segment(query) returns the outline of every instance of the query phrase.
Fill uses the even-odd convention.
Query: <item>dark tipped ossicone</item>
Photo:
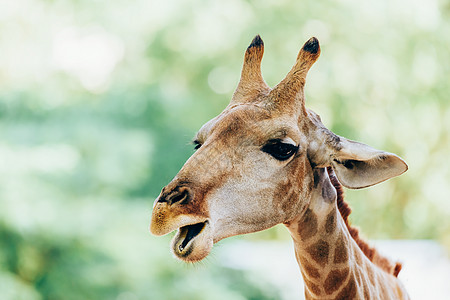
[[[307,52],[312,53],[310,54],[315,54],[319,51],[319,47],[320,48],[318,39],[314,37],[312,37],[305,43],[302,49]]]
[[[259,34],[255,36],[248,48],[249,49],[253,47],[260,47],[264,46],[263,40],[261,38]]]

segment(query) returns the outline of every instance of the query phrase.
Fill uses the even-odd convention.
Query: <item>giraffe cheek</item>
[[[283,183],[279,184],[275,190],[272,197],[273,208],[275,212],[281,213],[282,222],[295,216],[301,211],[303,211],[302,204],[300,200],[300,193],[298,188],[290,181]]]

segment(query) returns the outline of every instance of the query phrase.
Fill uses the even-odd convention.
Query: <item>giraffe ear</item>
[[[347,188],[356,189],[362,188],[374,185],[401,174],[407,171],[408,167],[406,163],[401,158],[394,154],[377,150],[361,143],[345,139],[341,138],[335,150],[331,164],[340,182]]]

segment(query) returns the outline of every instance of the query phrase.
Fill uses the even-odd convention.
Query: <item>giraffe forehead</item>
[[[293,116],[274,116],[269,110],[252,105],[241,105],[227,110],[203,126],[196,136],[198,140],[204,142],[210,136],[216,139],[224,140],[240,138],[246,140],[253,140],[257,143],[261,144],[265,143],[268,139],[284,139],[289,142],[294,143],[298,143],[299,135],[298,119]]]

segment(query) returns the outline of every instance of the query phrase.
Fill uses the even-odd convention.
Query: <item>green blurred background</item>
[[[238,81],[244,52],[254,35],[260,34],[266,43],[262,67],[265,80],[272,86],[279,82],[291,67],[302,44],[311,36],[319,37],[323,53],[309,74],[306,87],[307,105],[321,115],[325,124],[336,133],[400,155],[408,162],[410,170],[400,177],[366,190],[346,192],[354,211],[350,219],[371,239],[434,239],[450,250],[450,84],[450,2],[445,0],[387,0],[261,1],[139,0],[135,1],[75,0],[0,0],[0,299],[231,299],[279,299],[280,292],[270,283],[255,279],[245,271],[225,266],[215,255],[199,265],[186,265],[172,258],[168,247],[170,236],[156,239],[147,232],[152,204],[162,187],[170,181],[194,150],[189,142],[198,128],[226,106]],[[235,243],[241,240],[289,240],[287,230],[279,226],[265,232],[225,240],[220,244]]]

